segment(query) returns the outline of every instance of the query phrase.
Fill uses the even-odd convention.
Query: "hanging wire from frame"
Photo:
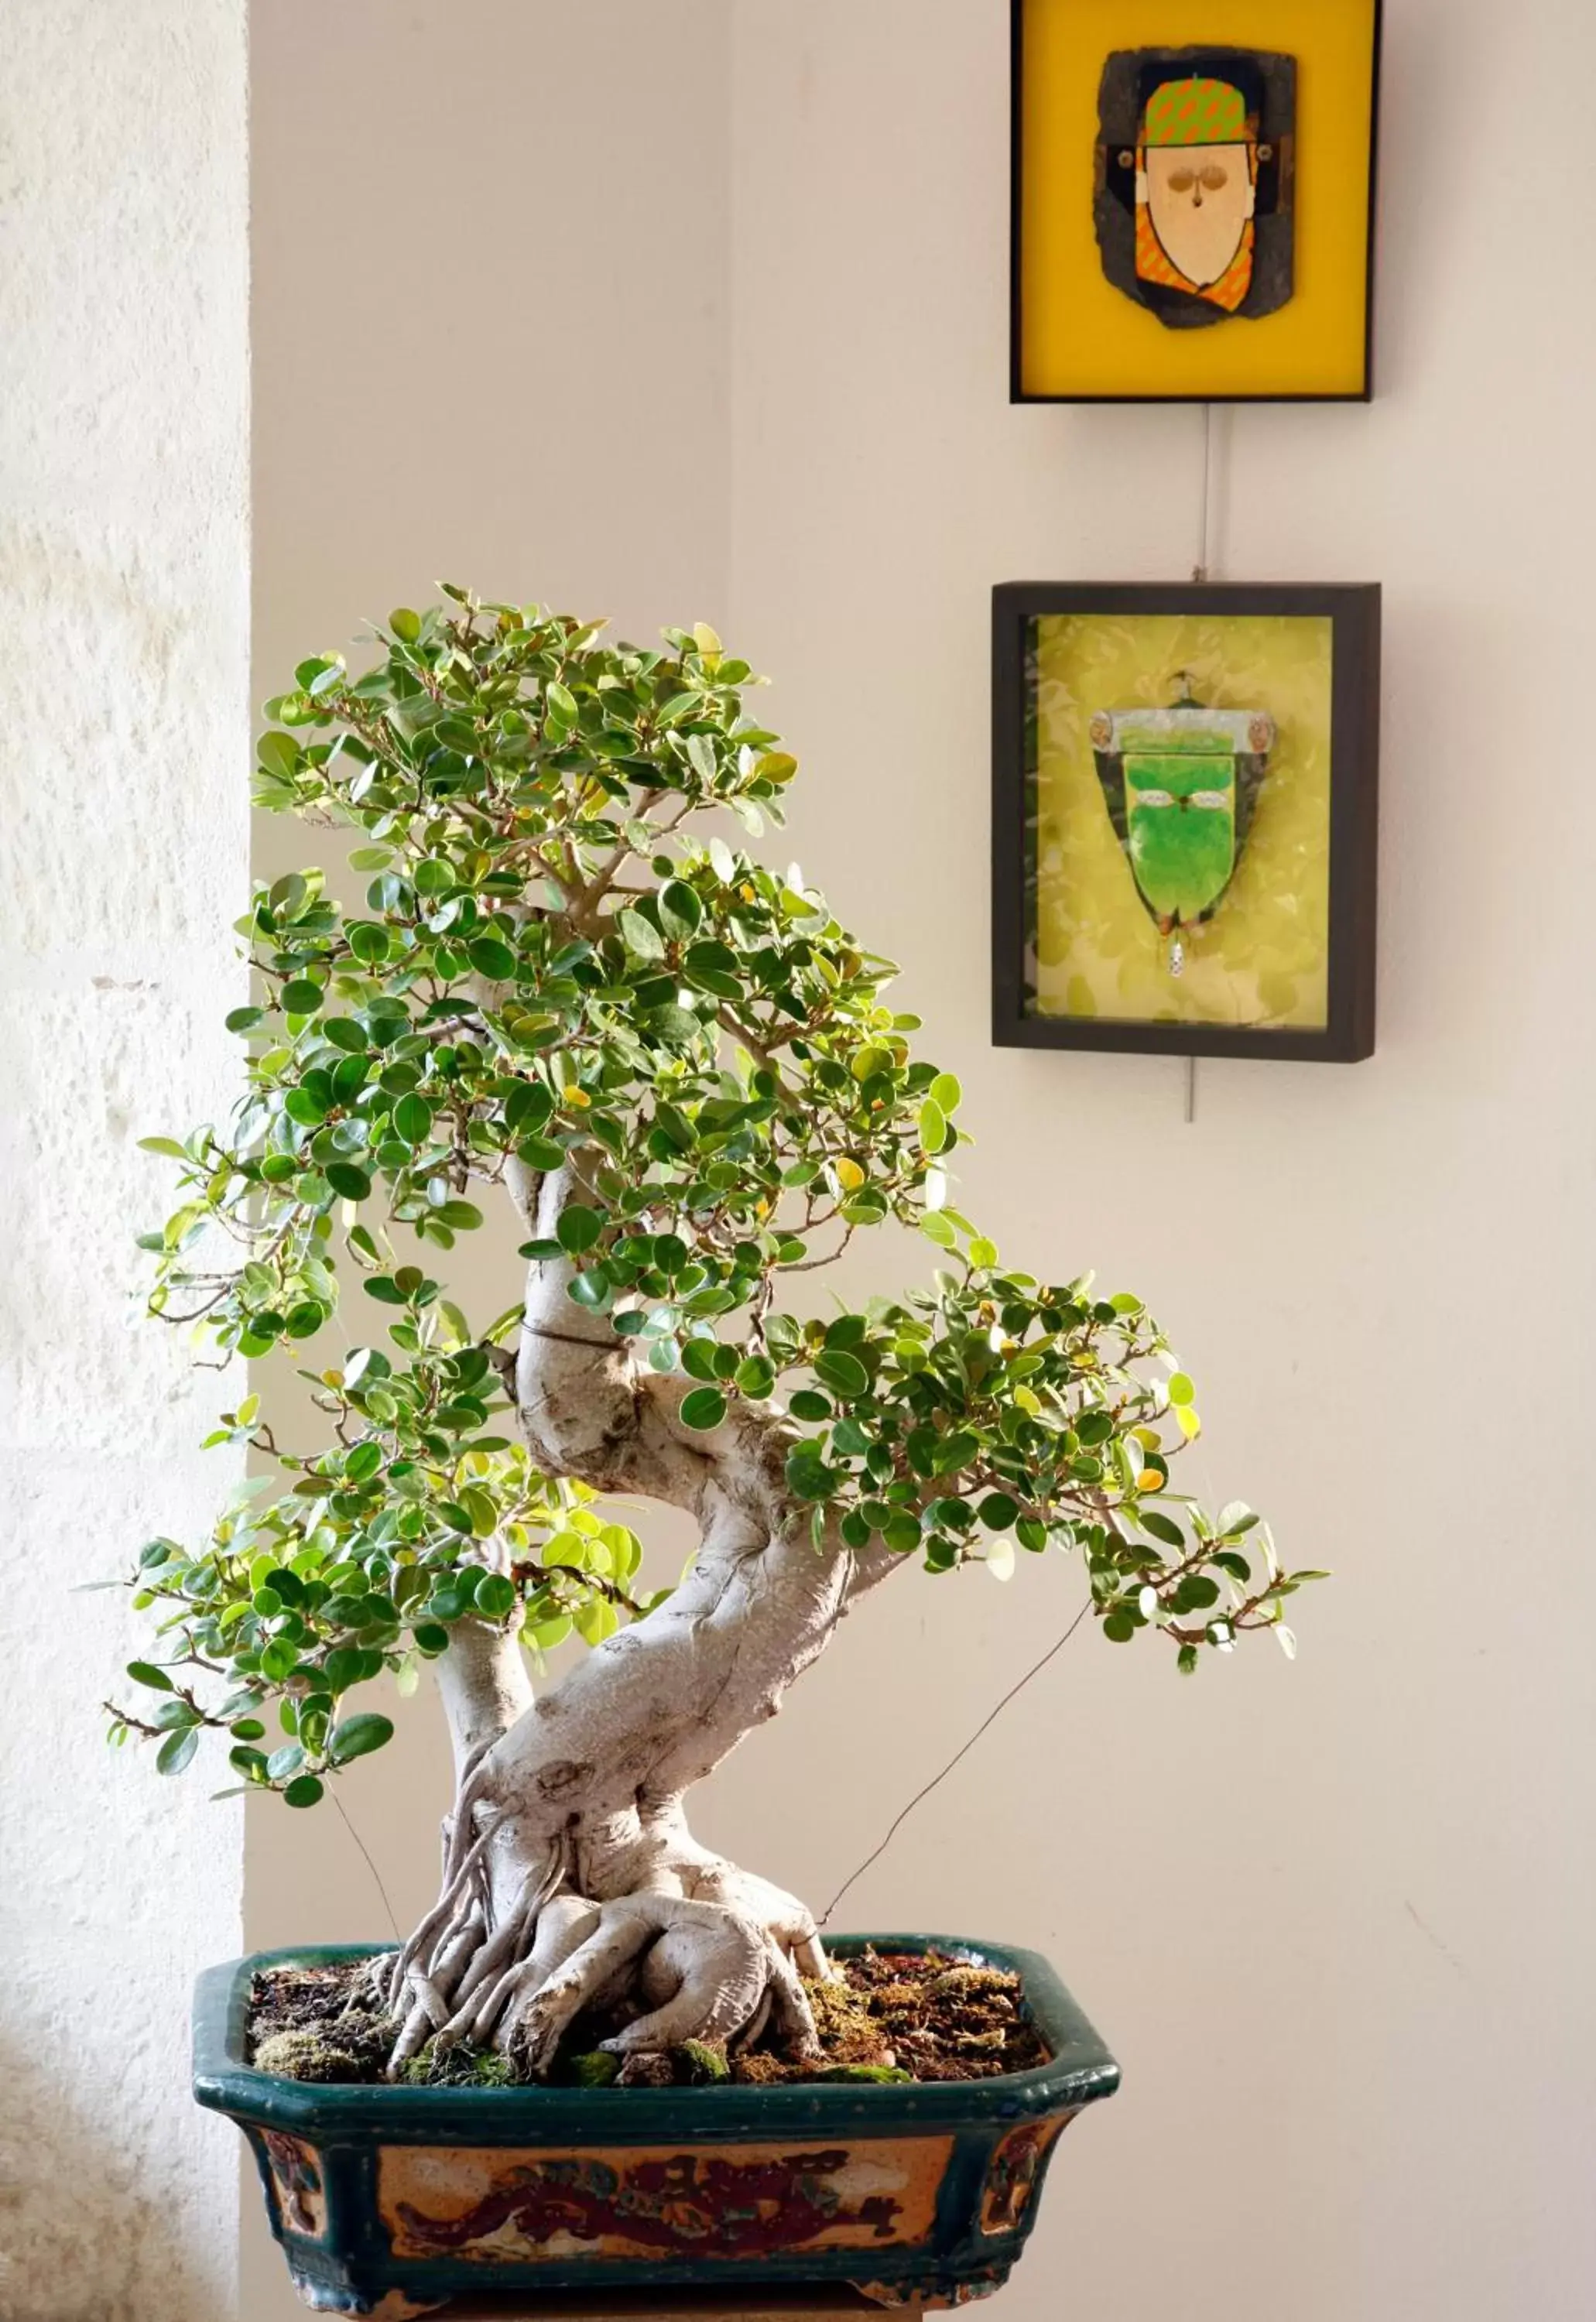
[[[1213,464],[1213,405],[1206,401],[1202,407],[1202,474],[1198,554],[1191,574],[1193,584],[1205,584],[1209,580],[1211,565],[1211,515]],[[1191,1055],[1186,1058],[1184,1107],[1184,1121],[1189,1125],[1195,1122],[1197,1104],[1197,1057]]]

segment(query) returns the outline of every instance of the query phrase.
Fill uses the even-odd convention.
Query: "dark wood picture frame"
[[[1163,584],[1016,582],[998,585],[993,591],[992,918],[993,1038],[995,1046],[1336,1062],[1361,1061],[1374,1048],[1381,599],[1379,584]],[[1026,958],[1028,941],[1026,836],[1032,772],[1027,749],[1027,630],[1032,619],[1051,614],[1182,616],[1198,610],[1208,616],[1328,617],[1332,625],[1327,994],[1323,1028],[1281,1028],[1042,1015],[1028,1008]]]
[[[1010,404],[1325,403],[1369,402],[1373,395],[1373,339],[1378,165],[1384,0],[1374,0],[1368,160],[1368,217],[1364,266],[1364,309],[1363,385],[1359,390],[1212,394],[1135,392],[1115,393],[1044,392],[1026,389],[1023,383],[1023,264],[1025,19],[1028,0],[1010,0],[1010,207],[1009,398]]]

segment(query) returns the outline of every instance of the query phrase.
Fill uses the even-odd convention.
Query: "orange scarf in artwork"
[[[1135,211],[1135,269],[1138,278],[1212,302],[1227,313],[1235,313],[1251,288],[1254,246],[1254,221],[1247,219],[1238,248],[1225,273],[1215,282],[1203,288],[1194,284],[1172,263],[1159,242],[1147,205],[1138,202]]]

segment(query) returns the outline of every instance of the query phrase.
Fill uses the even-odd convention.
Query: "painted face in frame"
[[[1242,94],[1228,83],[1192,77],[1160,85],[1148,102],[1144,127],[1142,186],[1138,187],[1160,249],[1179,275],[1199,290],[1220,282],[1242,252],[1255,203],[1254,149]]]

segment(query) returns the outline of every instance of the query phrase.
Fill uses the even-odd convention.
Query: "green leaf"
[[[929,1101],[936,1105],[944,1116],[950,1116],[958,1109],[962,1098],[962,1085],[956,1076],[950,1073],[941,1073],[932,1081],[927,1094]]]
[[[684,882],[671,879],[660,890],[657,905],[661,923],[667,934],[680,940],[690,937],[698,928],[702,919],[702,906],[695,891]]]
[[[947,1131],[946,1118],[940,1105],[929,1097],[920,1107],[918,1118],[918,1132],[922,1151],[930,1158],[941,1154],[946,1140]]]
[[[679,1416],[683,1424],[697,1431],[707,1431],[720,1425],[725,1417],[727,1406],[725,1394],[716,1388],[701,1387],[689,1394],[680,1404]]]
[[[620,1623],[619,1614],[614,1604],[602,1596],[592,1596],[576,1609],[574,1614],[575,1627],[589,1647],[601,1643],[616,1632]]]
[[[328,1756],[334,1764],[342,1764],[381,1748],[391,1739],[395,1729],[391,1720],[378,1713],[362,1712],[345,1719],[333,1730],[328,1747]]]
[[[813,1502],[821,1502],[831,1496],[838,1481],[827,1467],[813,1443],[800,1446],[786,1460],[785,1470],[788,1485],[799,1498]]]
[[[394,635],[407,644],[414,644],[419,636],[422,624],[419,616],[409,608],[399,608],[389,613],[388,626]]]
[[[279,1003],[285,1013],[302,1016],[315,1013],[321,1008],[324,995],[322,986],[308,978],[291,978],[282,988]]]
[[[978,1514],[982,1524],[995,1532],[1007,1531],[1017,1522],[1020,1513],[1019,1504],[1010,1495],[994,1491],[986,1496],[980,1504]]]
[[[579,1255],[594,1247],[600,1238],[604,1229],[604,1219],[598,1211],[578,1203],[570,1203],[562,1210],[556,1227],[557,1237],[562,1249],[569,1255]]]
[[[472,939],[466,946],[470,964],[484,976],[495,982],[508,981],[515,976],[516,966],[516,956],[512,947],[498,936],[484,935]]]
[[[303,1809],[316,1805],[324,1794],[324,1785],[318,1778],[310,1774],[301,1774],[287,1783],[282,1793],[285,1803],[293,1808]]]
[[[1170,1403],[1175,1406],[1190,1405],[1194,1400],[1196,1392],[1193,1381],[1184,1373],[1177,1372],[1167,1380],[1166,1390]]]
[[[153,1136],[138,1139],[139,1149],[167,1157],[186,1161],[188,1157],[184,1147],[175,1139],[162,1136]]]
[[[196,1754],[198,1738],[197,1731],[192,1724],[168,1734],[157,1752],[156,1764],[158,1772],[164,1776],[177,1775],[184,1770]]]
[[[826,1348],[816,1358],[813,1367],[816,1376],[835,1394],[845,1400],[853,1400],[868,1393],[871,1382],[868,1369],[856,1357],[839,1349]]]
[[[1177,1550],[1183,1549],[1186,1545],[1183,1534],[1177,1523],[1159,1511],[1145,1508],[1139,1514],[1140,1524],[1151,1536]]]
[[[293,776],[298,762],[298,750],[291,736],[282,732],[269,731],[260,736],[257,744],[258,763],[269,772],[285,779]]]
[[[229,1011],[224,1019],[225,1029],[236,1034],[246,1034],[257,1028],[265,1019],[265,1010],[257,1006],[243,1006]],[[148,1147],[148,1140],[140,1140],[141,1145]]]
[[[618,913],[618,924],[626,950],[635,957],[651,960],[663,959],[665,954],[665,943],[659,930],[637,910],[625,909]]]
[[[396,1133],[406,1143],[414,1147],[422,1145],[431,1131],[433,1116],[431,1107],[424,1099],[414,1093],[408,1093],[400,1098],[394,1110],[393,1125]]]
[[[367,1198],[371,1191],[371,1178],[364,1169],[351,1162],[333,1160],[325,1165],[324,1174],[329,1185],[342,1198],[359,1201]]]
[[[126,1674],[138,1683],[150,1689],[169,1694],[174,1691],[173,1681],[164,1670],[154,1665],[141,1660],[135,1660],[126,1665]]]
[[[510,1614],[518,1600],[518,1593],[514,1582],[506,1575],[488,1572],[477,1583],[475,1601],[478,1611],[487,1619],[501,1620]]]

